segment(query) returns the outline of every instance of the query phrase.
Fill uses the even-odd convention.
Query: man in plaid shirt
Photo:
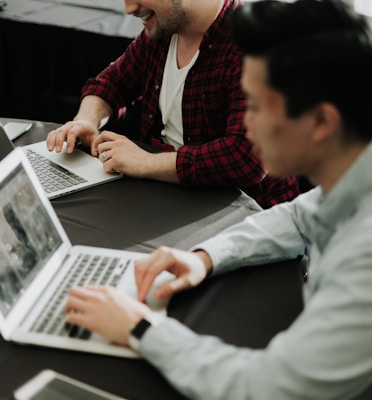
[[[263,168],[251,143],[245,136],[245,129],[242,123],[246,102],[240,86],[242,55],[232,42],[228,24],[230,14],[241,2],[237,0],[190,0],[186,6],[184,1],[166,0],[125,0],[125,11],[143,20],[144,29],[120,57],[94,78],[89,79],[83,88],[80,109],[74,119],[48,135],[47,141],[49,150],[61,151],[63,142],[67,140],[67,152],[72,152],[77,138],[90,147],[93,156],[99,156],[106,171],[116,171],[132,177],[147,178],[193,186],[239,187],[252,197],[264,208],[294,198],[299,192],[298,178],[294,177],[286,178],[271,178]],[[122,117],[127,107],[140,99],[141,104],[141,141],[162,149],[160,153],[149,153],[125,136],[107,130],[99,135],[98,128],[108,121]]]

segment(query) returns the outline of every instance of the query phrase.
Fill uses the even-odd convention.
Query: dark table
[[[229,226],[257,210],[256,202],[236,189],[191,189],[176,185],[144,180],[125,178],[51,201],[73,244],[82,244],[149,252],[161,245],[177,246],[185,249]],[[197,288],[176,295],[170,302],[168,313],[199,333],[217,335],[227,342],[240,346],[263,348],[277,332],[287,328],[302,308],[302,280],[298,260],[237,270],[223,276],[212,278]],[[7,343],[0,339],[0,399],[10,399],[14,389],[42,369],[50,368],[130,399],[183,399],[153,367],[143,360],[128,359]],[[18,146],[44,138],[47,132],[57,125],[49,123],[35,122],[32,129],[15,141]],[[0,118],[0,122],[6,122],[7,118]]]

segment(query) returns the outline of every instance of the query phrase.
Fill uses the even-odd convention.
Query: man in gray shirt
[[[293,3],[262,0],[239,8],[234,14],[231,26],[236,42],[245,53],[242,86],[247,96],[248,104],[244,119],[248,134],[266,169],[276,176],[304,175],[317,187],[292,201],[258,213],[197,246],[189,252],[162,247],[135,265],[139,302],[109,288],[75,288],[71,290],[66,309],[68,322],[80,324],[120,344],[132,347],[159,370],[181,392],[192,399],[248,399],[261,400],[335,399],[339,400],[355,398],[372,383],[372,172],[372,45],[367,23],[339,0],[299,0]],[[265,349],[256,350],[228,345],[215,338],[198,335],[175,320],[152,313],[143,302],[155,277],[164,269],[174,273],[175,279],[157,290],[157,297],[167,297],[180,290],[195,286],[207,277],[241,267],[294,258],[304,254],[309,256],[308,280],[304,285],[304,310],[287,330],[275,336]]]

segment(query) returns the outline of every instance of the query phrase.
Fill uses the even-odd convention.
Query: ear
[[[314,112],[314,123],[313,140],[318,143],[326,140],[338,132],[340,126],[341,120],[341,116],[339,111],[332,103],[328,103],[324,102],[315,107]]]

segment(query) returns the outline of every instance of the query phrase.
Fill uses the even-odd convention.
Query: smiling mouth
[[[146,22],[156,14],[153,12],[152,12],[148,14],[140,17],[142,21],[143,22],[145,23]]]

